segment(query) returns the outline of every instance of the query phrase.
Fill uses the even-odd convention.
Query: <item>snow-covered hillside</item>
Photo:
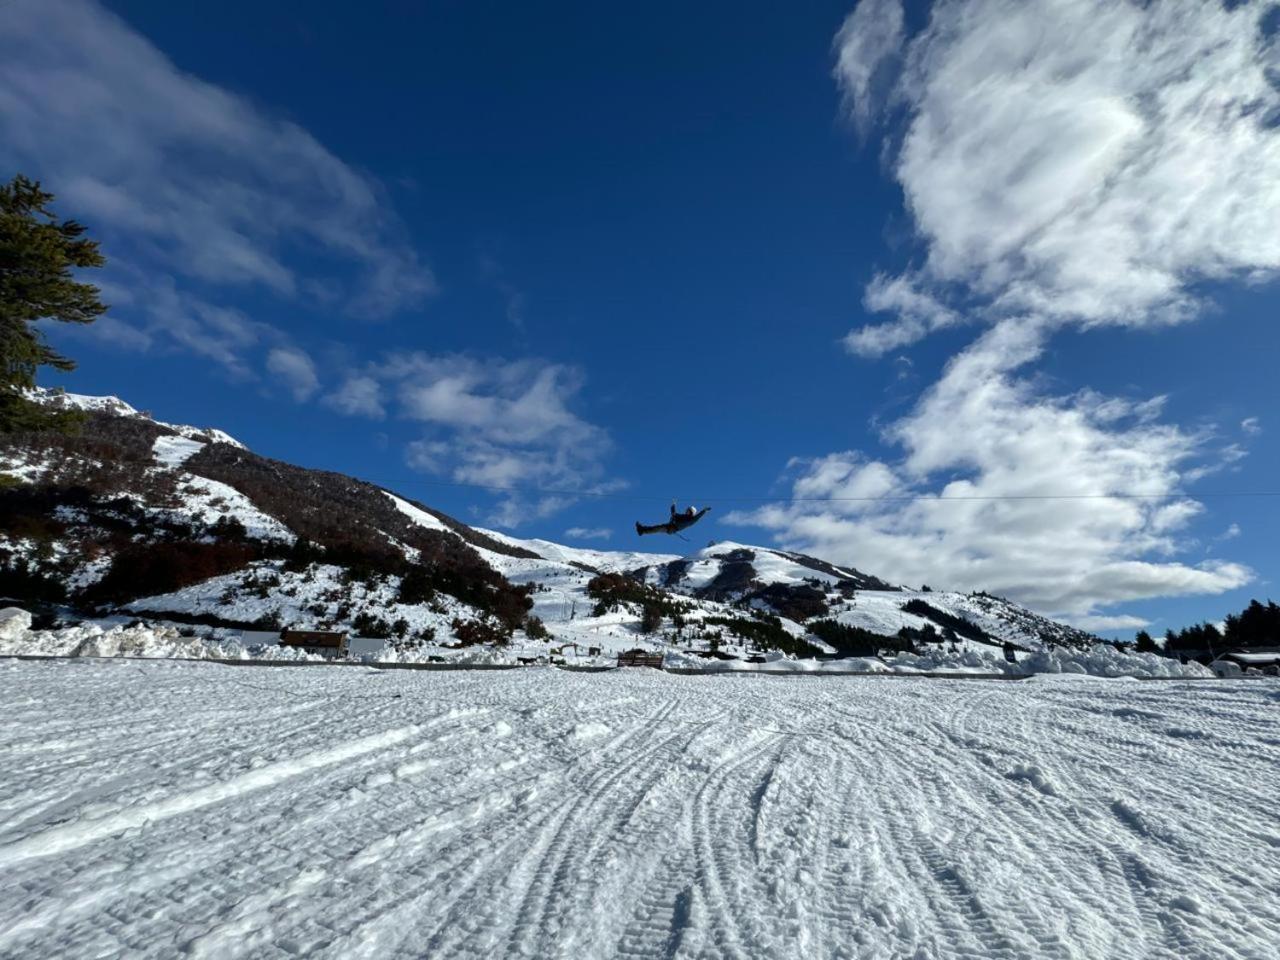
[[[1002,669],[1006,650],[1025,656],[1062,647],[1084,650],[1096,639],[990,595],[906,589],[865,572],[784,550],[731,542],[713,543],[688,555],[578,548],[471,527],[406,497],[338,474],[309,470],[261,457],[219,430],[163,423],[114,398],[41,393],[45,402],[86,414],[81,434],[7,437],[0,456],[7,521],[0,521],[0,575],[10,602],[85,615],[131,614],[201,627],[268,630],[283,627],[347,630],[369,640],[359,648],[396,660],[459,656],[458,643],[505,648],[507,657],[578,657],[638,647],[664,651],[681,663],[768,655],[920,655],[940,664],[965,660]]]
[[[0,957],[617,958],[1110,958],[1114,960],[1272,958],[1280,941],[1279,742],[1273,725],[1280,684],[1110,681],[1043,677],[1017,683],[841,678],[686,678],[639,670],[589,676],[548,669],[450,674],[321,669],[249,670],[202,663],[0,662]]]

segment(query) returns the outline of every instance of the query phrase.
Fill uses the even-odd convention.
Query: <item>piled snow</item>
[[[1177,677],[1196,678],[1214,676],[1206,666],[1193,662],[1184,665],[1175,659],[1144,653],[1122,653],[1106,643],[1083,649],[1058,647],[1052,650],[1043,649],[1030,653],[1018,653],[1016,663],[1008,663],[999,649],[975,644],[954,654],[939,651],[920,656],[901,654],[885,661],[890,670],[931,672],[964,671],[1005,673],[1013,675],[1054,674],[1076,674],[1100,677]]]
[[[221,634],[222,638],[182,636],[173,624],[126,624],[115,621],[86,622],[50,630],[30,630],[31,617],[25,611],[9,608],[0,612],[0,656],[97,657],[121,657],[167,659],[253,659],[322,660],[295,648],[279,647],[274,641],[250,643],[243,642],[237,633],[226,631],[210,631]]]
[[[1215,676],[1211,670],[1195,662],[1184,665],[1175,660],[1151,654],[1123,654],[1108,646],[1100,646],[1095,649],[1080,651],[1062,648],[1021,655],[1017,664],[1008,663],[998,649],[977,647],[962,649],[955,653],[938,652],[920,656],[904,654],[886,658],[849,658],[822,660],[769,655],[763,664],[738,661],[709,661],[673,652],[668,664],[675,666],[696,667],[711,672],[761,672],[843,673],[856,672],[908,674],[999,674],[1022,677],[1043,674],[1072,674],[1111,678],[1202,678]]]
[[[1280,683],[1134,684],[1065,677],[1002,684],[871,678],[682,678],[642,669],[595,676],[540,669],[487,673],[368,672],[356,669],[252,670],[197,663],[28,662],[0,662],[0,886],[0,955],[19,957],[329,956],[396,957],[1038,957],[1271,957],[1280,938],[1280,830],[1276,822],[1280,750],[1273,723]]]
[[[29,630],[30,616],[27,616],[27,627],[19,631],[9,630],[0,631],[0,655],[71,656],[115,657],[120,656],[164,658],[239,658],[244,652],[234,645],[210,644],[199,639],[181,637],[175,629],[166,627],[136,626],[130,627],[118,626],[105,628],[97,624],[85,624],[54,630]]]
[[[0,642],[10,642],[19,641],[31,629],[32,617],[28,612],[19,608],[9,607],[0,610]]]

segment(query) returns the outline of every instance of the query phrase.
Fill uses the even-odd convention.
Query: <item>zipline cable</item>
[[[1088,494],[1011,494],[935,495],[925,494],[831,497],[764,496],[758,495],[692,496],[683,499],[693,502],[714,503],[739,502],[782,503],[839,503],[975,502],[1066,501],[1115,500],[1154,501],[1173,499],[1240,498],[1263,498],[1280,497],[1280,491],[1213,491],[1199,492],[1177,491],[1154,494],[1120,492]],[[670,497],[531,486],[509,486],[460,481],[431,480],[423,478],[356,478],[368,483],[388,488],[418,485],[485,490],[496,493],[552,495],[601,500],[644,502],[669,501]]]

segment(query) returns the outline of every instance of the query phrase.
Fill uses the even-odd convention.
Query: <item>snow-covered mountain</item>
[[[576,644],[579,650],[650,646],[689,656],[745,656],[770,650],[799,655],[947,651],[1002,652],[1007,643],[1024,650],[1087,646],[1097,639],[994,596],[906,589],[856,569],[777,549],[729,542],[714,543],[689,555],[582,549],[475,528],[416,501],[340,474],[297,467],[256,454],[224,432],[159,422],[116,398],[40,392],[44,403],[84,411],[85,423],[77,434],[41,433],[4,437],[0,449],[0,597],[65,616],[119,614],[224,629],[341,628],[364,638],[366,653],[411,658],[516,647],[537,653]]]

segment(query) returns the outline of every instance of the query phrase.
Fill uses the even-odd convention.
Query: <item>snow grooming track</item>
[[[632,816],[666,769],[653,761],[696,736],[696,731],[662,726],[674,709],[675,703],[666,703],[640,728],[597,748],[606,754],[621,754],[621,762],[604,764],[581,783],[576,801],[564,805],[538,835],[528,862],[534,869],[527,881],[517,872],[524,890],[506,949],[506,956],[577,956],[572,932],[560,930],[567,904],[557,910],[556,898],[577,879],[587,875],[586,864],[608,844],[623,842]],[[629,750],[626,743],[639,733],[656,731],[659,738],[653,743]]]
[[[1280,836],[1273,800],[1280,792],[1279,683],[1220,685],[1049,677],[999,686],[920,679],[685,677],[640,670],[591,675],[536,669],[485,674],[295,670],[248,674],[211,663],[0,662],[0,921],[0,956],[261,957],[570,957],[1095,958],[1272,958],[1280,938]]]

